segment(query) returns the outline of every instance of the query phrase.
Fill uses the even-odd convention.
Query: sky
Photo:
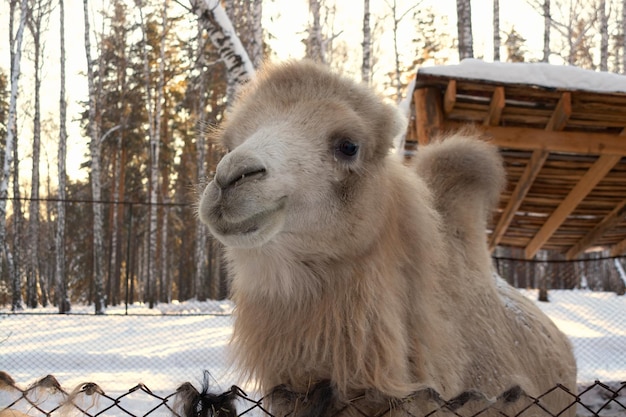
[[[88,149],[88,139],[83,137],[78,123],[74,120],[83,107],[78,103],[86,98],[87,84],[84,74],[86,62],[84,48],[83,4],[81,0],[66,0],[67,83],[69,150],[67,169],[71,178],[82,179],[87,178],[87,171],[80,166]],[[272,46],[279,59],[298,58],[304,54],[301,38],[308,20],[308,2],[304,0],[272,0],[264,3],[264,27],[273,35]],[[510,0],[501,3],[501,29],[507,30],[514,25],[528,41],[528,51],[536,51],[534,55],[538,58],[541,48],[543,23],[539,14],[530,7],[525,0]],[[60,76],[58,65],[59,34],[57,8],[49,24],[49,30],[45,45],[46,57],[43,72],[44,92],[42,96],[43,118],[58,119],[58,85]],[[492,0],[473,0],[472,4],[475,56],[482,57],[487,61],[492,61]],[[359,56],[362,33],[362,1],[337,1],[341,33],[338,39],[355,46],[353,56]],[[419,7],[431,7],[448,20],[448,32],[452,37],[456,37],[456,0],[422,0]],[[8,2],[0,2],[0,63],[0,67],[8,72],[9,65],[8,34]],[[22,92],[19,99],[21,114],[25,114],[26,102],[32,100],[32,92],[28,90],[32,81],[32,65],[28,59],[22,59],[23,74],[21,78]],[[50,165],[51,176],[56,179],[56,140],[49,140],[44,143],[41,166],[42,178]],[[20,172],[26,188],[31,169],[29,140],[19,140],[21,157]],[[385,0],[374,0],[371,6],[372,15],[389,14]],[[400,24],[401,39],[411,40],[411,24],[407,21]],[[23,136],[29,136],[31,129],[29,120],[22,117],[18,123]],[[414,5],[414,1],[398,0],[398,9],[401,13]],[[390,30],[386,30],[379,42],[391,48]],[[106,0],[92,0],[92,16],[97,16],[95,12]],[[451,51],[450,63],[458,62],[456,51]],[[52,137],[57,138],[56,129],[53,125]],[[32,43],[26,36],[26,49]]]

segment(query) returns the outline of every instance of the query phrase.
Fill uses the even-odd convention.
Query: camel
[[[197,213],[215,237],[224,244],[236,311],[232,344],[233,359],[245,378],[255,381],[266,396],[273,415],[324,416],[378,415],[386,410],[401,415],[426,413],[435,398],[465,400],[477,395],[511,413],[522,409],[512,401],[524,393],[537,397],[558,384],[575,391],[576,367],[570,342],[536,306],[507,284],[493,277],[486,241],[486,223],[506,180],[498,150],[470,129],[459,131],[421,148],[409,167],[390,152],[393,139],[405,129],[406,122],[394,106],[386,103],[368,88],[307,60],[268,65],[242,92],[216,135],[227,152],[217,166],[214,177],[201,193]],[[574,400],[562,389],[541,399],[547,410],[555,414],[565,410]],[[541,407],[524,415],[544,415]],[[574,416],[573,406],[562,415]]]

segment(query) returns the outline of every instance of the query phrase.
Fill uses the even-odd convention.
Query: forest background
[[[626,0],[514,0],[501,3],[497,0],[417,1],[385,0],[342,1],[338,0],[115,0],[101,2],[70,0],[2,0],[0,7],[0,169],[0,305],[10,305],[13,311],[52,304],[62,313],[70,311],[72,303],[91,304],[99,315],[109,306],[139,301],[153,307],[156,303],[226,297],[227,287],[218,244],[212,240],[193,212],[197,194],[224,152],[210,140],[210,131],[220,123],[236,91],[264,61],[306,57],[322,62],[369,84],[390,100],[399,102],[419,66],[449,64],[467,58],[515,62],[546,62],[624,74],[626,67]]]

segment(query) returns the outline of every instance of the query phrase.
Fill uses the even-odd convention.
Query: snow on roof
[[[626,93],[626,76],[613,73],[591,71],[572,66],[564,66],[541,63],[505,63],[499,62],[489,63],[476,59],[464,59],[460,64],[419,68],[418,73],[440,76],[515,84],[522,84],[567,90],[612,93]]]

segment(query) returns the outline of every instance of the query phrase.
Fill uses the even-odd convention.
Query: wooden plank
[[[455,106],[456,102],[456,80],[450,80],[447,85],[444,97],[443,105],[444,109],[444,113],[447,114],[451,113]]]
[[[541,150],[548,149],[552,152],[577,153],[588,155],[615,155],[626,156],[626,139],[616,134],[600,134],[588,132],[575,132],[571,131],[561,132],[550,132],[537,129],[512,127],[478,126],[476,127],[492,137],[491,142],[502,148],[525,150]]]
[[[494,90],[489,107],[488,113],[483,122],[484,126],[497,126],[500,124],[500,120],[503,110],[505,106],[505,94],[504,87],[498,86]]]
[[[440,132],[443,121],[442,103],[440,91],[435,88],[420,88],[415,90],[414,97],[416,116],[416,134],[419,145],[424,145],[429,143]]]
[[[491,251],[497,246],[507,230],[517,211],[527,194],[549,154],[547,150],[536,150],[533,153],[512,194],[490,238],[489,247]]]
[[[558,131],[563,130],[567,123],[570,117],[572,112],[571,103],[571,93],[565,91],[561,96],[554,110],[548,123],[545,128],[546,131]]]
[[[566,259],[570,260],[576,258],[595,243],[605,232],[612,228],[626,218],[626,199],[618,204],[611,212],[582,239],[568,250],[566,254]]]
[[[419,89],[415,89],[414,93],[415,113],[415,137],[419,145],[426,144],[429,142],[426,120],[427,119],[426,112],[426,88],[421,88]]]
[[[567,196],[559,205],[526,247],[525,250],[525,257],[531,260],[543,245],[563,223],[567,217],[595,186],[598,182],[602,180],[606,175],[620,160],[622,156],[616,155],[601,155],[594,164],[585,174]]]
[[[611,247],[610,254],[612,256],[619,256],[625,253],[626,253],[626,239],[625,239]]]
[[[524,200],[527,194],[542,168],[549,154],[548,150],[534,150],[507,204],[491,237],[489,244],[490,251],[494,249],[506,232],[518,209]],[[571,94],[567,93],[563,93],[552,114],[552,115],[545,128],[546,131],[555,130],[560,130],[564,128],[571,113]]]

